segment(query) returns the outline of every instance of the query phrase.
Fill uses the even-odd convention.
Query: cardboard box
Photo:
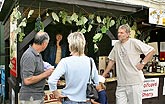
[[[99,56],[99,69],[98,67],[99,74],[102,74],[104,71],[108,63],[108,57],[106,56]]]
[[[62,104],[62,102],[55,98],[54,94],[50,91],[48,90],[45,91],[44,103],[47,104]],[[57,89],[60,91],[61,93],[61,89]]]

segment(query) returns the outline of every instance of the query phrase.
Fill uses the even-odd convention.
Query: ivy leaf
[[[68,16],[67,15],[66,21],[71,24],[72,24],[72,21],[69,19],[72,17]]]
[[[130,28],[133,30],[137,30],[137,24],[138,23],[134,22],[132,27]]]
[[[72,21],[73,21],[77,22],[78,20],[78,15],[75,13],[73,13],[70,19]]]
[[[47,18],[49,15],[49,13],[46,13]]]
[[[85,31],[87,30],[83,28],[80,32],[83,33],[87,32]]]
[[[110,27],[112,27],[115,23],[114,19],[113,21],[112,19],[110,22]]]
[[[56,13],[52,12],[52,16],[53,20],[59,22],[59,18]]]
[[[146,43],[148,43],[150,39],[150,36],[148,36],[146,40]]]
[[[19,42],[22,42],[25,35],[24,33],[19,33]]]
[[[92,27],[92,25],[89,25],[88,28],[87,32],[88,30],[88,32],[91,31]]]
[[[104,25],[105,25],[107,21],[106,22],[106,18],[104,18],[102,22]]]
[[[28,14],[28,17],[26,18],[30,18],[30,17],[34,12],[34,10],[30,10]]]
[[[121,22],[121,24],[126,24],[127,22],[127,20],[126,19],[122,19]]]
[[[24,18],[19,25],[19,27],[26,27],[27,21],[27,20],[28,19]]]
[[[116,24],[116,28],[117,30],[120,25],[120,19],[117,19]]]
[[[98,44],[94,44],[94,53],[96,53],[99,49],[97,45]]]
[[[17,34],[21,32],[21,28],[19,26],[15,31],[14,29],[15,34]]]
[[[82,16],[79,21],[77,21],[76,25],[78,26],[82,25],[86,25],[85,24],[88,20],[86,17]]]
[[[60,11],[59,13],[59,17],[63,18],[62,19],[62,23],[65,24],[67,19],[67,13],[64,11]]]
[[[100,23],[101,23],[101,17],[99,16],[97,16],[97,22]]]
[[[89,19],[93,20],[94,18],[94,14],[90,14],[89,17]]]
[[[81,20],[83,24],[84,26],[85,24],[85,23],[89,20],[85,17],[83,16],[82,15]]]
[[[96,34],[95,34],[93,38],[93,42],[95,43],[101,40],[103,36],[103,34],[102,33],[98,33]]]
[[[63,25],[64,23],[65,25],[67,18],[63,18],[62,21]]]
[[[103,26],[101,29],[102,34],[103,33],[106,33],[107,29],[106,26]]]
[[[141,33],[138,29],[137,34],[139,34],[140,36]]]
[[[81,26],[83,24],[82,20],[80,20],[76,22],[77,27],[78,26]]]
[[[15,15],[15,17],[16,19],[20,19],[22,17],[20,11],[17,11]]]
[[[94,22],[94,14],[90,14],[88,18],[89,20],[88,19],[88,24],[93,24]]]

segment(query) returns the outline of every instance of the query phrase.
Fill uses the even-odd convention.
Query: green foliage
[[[35,26],[35,30],[36,32],[43,31],[44,31],[44,27],[43,22],[42,22],[40,17],[39,16],[36,20]]]
[[[25,35],[25,34],[21,32],[19,33],[19,37],[18,41],[21,42],[22,42]]]
[[[100,23],[102,22],[101,17],[99,16],[95,17],[97,18],[97,22]]]
[[[59,13],[59,17],[63,18],[62,19],[62,23],[65,24],[67,19],[67,13],[64,11],[60,11]]]
[[[77,22],[78,20],[78,15],[75,13],[73,13],[70,19],[72,21]]]
[[[83,33],[90,32],[95,25],[97,29],[96,28],[95,34],[93,38],[93,41],[95,45],[97,52],[97,47],[96,47],[98,42],[100,42],[102,38],[111,27],[115,25],[117,30],[119,26],[123,24],[129,24],[131,27],[131,29],[136,31],[136,37],[137,37],[142,34],[137,28],[137,23],[132,21],[135,21],[125,16],[116,18],[109,17],[111,16],[102,17],[98,15],[92,14],[84,15],[80,13],[78,14],[74,12],[72,14],[65,11],[61,11],[58,13],[52,12],[51,15],[54,21],[52,22],[56,23],[56,22],[65,24],[67,23],[76,25],[78,28],[77,32],[78,31],[79,31]],[[30,10],[28,14],[28,17],[23,19],[21,23],[17,26],[19,26],[17,30],[16,29],[16,33],[18,33],[20,37],[19,39],[20,43],[25,35],[25,34],[20,31],[23,27],[26,27],[27,19],[33,14],[34,10]],[[44,31],[44,26],[41,20],[40,15],[36,20],[35,26],[35,30],[38,31]],[[18,10],[17,11],[18,7],[13,10],[13,21],[16,17],[17,19],[21,18],[21,14]],[[48,12],[47,11],[46,16],[49,16]]]
[[[12,13],[11,16],[11,21],[14,25],[15,21],[16,23],[18,19],[19,20],[22,16],[19,10],[18,11],[19,7],[20,6],[18,6],[14,8]]]
[[[19,27],[26,27],[27,21],[27,19],[25,17],[18,26]]]
[[[30,18],[31,16],[34,12],[34,10],[30,10],[28,14],[28,17],[26,18]]]
[[[85,25],[88,20],[86,17],[82,16],[81,16],[79,21],[77,21],[76,25],[78,26]]]
[[[103,35],[102,33],[98,33],[96,34],[95,34],[93,38],[93,42],[96,43],[100,41],[102,39]]]
[[[90,32],[92,28],[92,27],[91,23],[88,27],[88,28],[87,32]]]
[[[59,22],[59,18],[56,13],[52,12],[52,17],[54,20],[55,21]]]
[[[16,22],[22,18],[22,15],[18,9],[20,7],[18,6],[14,8],[13,11],[11,15],[11,22],[16,25],[17,25],[17,28],[14,30],[13,31],[14,34],[12,35],[18,35],[19,33],[19,35],[18,39],[19,37],[18,41],[21,42],[23,41],[23,38],[25,35],[22,31],[23,28],[26,27],[28,17],[29,19],[30,17],[34,12],[34,10],[30,10],[28,14],[28,15],[27,19],[26,17],[21,20],[20,24],[16,24],[18,23]]]

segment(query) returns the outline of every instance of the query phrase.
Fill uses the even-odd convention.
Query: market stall
[[[20,59],[23,53],[27,48],[31,42],[36,32],[36,27],[40,27],[51,34],[58,25],[62,26],[61,29],[67,33],[65,34],[71,33],[69,32],[80,30],[78,31],[84,32],[87,42],[87,52],[86,50],[88,56],[93,57],[97,66],[99,63],[99,56],[107,56],[112,48],[111,40],[117,39],[116,30],[118,26],[125,23],[129,23],[140,38],[141,35],[142,37],[141,39],[145,38],[148,33],[146,35],[146,30],[150,29],[150,26],[145,26],[140,23],[143,21],[147,22],[147,14],[148,8],[144,8],[143,6],[131,5],[124,4],[104,1],[100,2],[92,0],[87,1],[85,0],[71,0],[66,2],[66,0],[50,0],[41,2],[32,0],[26,1],[22,1],[16,0],[11,7],[10,11],[7,14],[4,20],[5,30],[5,36],[6,46],[10,47],[6,53],[10,57],[6,57],[6,64],[8,71],[9,76],[8,80],[9,86],[9,95],[10,103],[18,104],[18,97],[19,91],[21,84],[19,64]],[[109,102],[112,102],[112,104],[115,102],[115,93],[116,83],[115,79],[113,80],[107,80],[107,87],[107,93],[109,97]],[[49,95],[53,96],[49,92],[45,99],[49,99]],[[41,21],[36,21],[39,16],[41,17]],[[102,70],[98,67],[99,73]],[[137,30],[139,29],[142,31],[141,33]],[[68,17],[72,19],[68,20]],[[66,30],[63,30],[65,26]],[[46,87],[45,90],[49,90]],[[40,2],[42,4],[39,6]],[[40,23],[36,25],[35,23]],[[101,68],[104,69],[105,67]],[[95,36],[95,38],[92,37]],[[115,72],[112,73],[115,74]]]

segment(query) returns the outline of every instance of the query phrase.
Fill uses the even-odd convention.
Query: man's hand
[[[45,78],[49,77],[52,73],[54,70],[54,68],[50,68],[48,69],[44,72]]]
[[[144,66],[144,64],[138,63],[136,66],[136,67],[138,70],[142,70]]]

